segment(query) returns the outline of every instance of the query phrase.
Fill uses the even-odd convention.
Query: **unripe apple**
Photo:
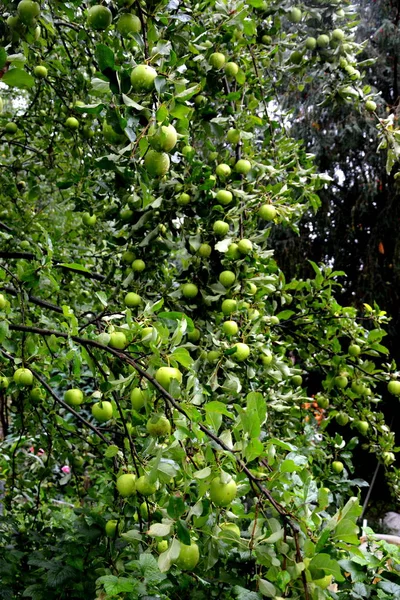
[[[7,389],[9,385],[9,381],[7,377],[3,376],[1,377],[0,378],[0,389]]]
[[[400,395],[400,381],[392,380],[388,383],[388,384],[387,388],[389,393],[393,395],[398,396]]]
[[[215,52],[210,55],[209,60],[209,64],[214,68],[219,70],[220,69],[224,66],[225,62],[225,55],[219,52]]]
[[[65,126],[69,129],[73,130],[77,130],[79,127],[79,121],[74,117],[68,117],[65,122]]]
[[[224,236],[228,233],[229,229],[229,224],[223,221],[219,220],[213,224],[213,231],[216,235],[220,236]]]
[[[235,300],[231,299],[226,299],[222,302],[221,309],[224,315],[229,315],[233,313],[237,310],[237,303]]]
[[[0,294],[0,310],[2,310],[6,307],[7,303],[5,296],[2,294]]]
[[[237,173],[245,175],[249,173],[252,167],[250,161],[245,159],[239,159],[236,163],[234,168]]]
[[[355,344],[351,344],[348,348],[348,354],[353,357],[356,357],[360,355],[361,351],[361,349],[359,345]]]
[[[149,175],[154,178],[158,177],[162,177],[169,171],[170,165],[170,159],[168,154],[164,152],[158,152],[154,150],[149,150],[146,154],[144,161],[144,165]]]
[[[250,282],[247,282],[246,285],[246,292],[251,295],[255,295],[257,292],[257,287],[254,283]]]
[[[41,79],[42,78],[46,78],[48,73],[48,71],[46,67],[41,65],[39,65],[34,68],[34,74],[37,78]]]
[[[114,538],[116,535],[117,530],[118,522],[117,520],[108,520],[105,526],[105,532],[107,537]]]
[[[111,419],[113,415],[113,408],[111,402],[107,401],[98,402],[92,405],[92,414],[95,419],[101,423],[105,422]]]
[[[305,42],[305,47],[309,50],[313,51],[316,47],[317,46],[317,42],[316,38],[312,37],[308,37]]]
[[[180,384],[182,381],[182,373],[177,368],[171,367],[160,367],[156,372],[155,377],[157,382],[168,391],[172,379],[176,379]]]
[[[145,497],[152,495],[156,492],[158,487],[156,482],[152,483],[147,475],[143,475],[137,479],[136,484],[136,491],[140,494]]]
[[[186,545],[180,542],[180,552],[176,564],[181,570],[186,571],[191,571],[195,568],[198,563],[200,558],[200,554],[198,545],[192,541],[190,545]]]
[[[137,66],[132,70],[130,78],[133,91],[137,93],[143,93],[152,91],[154,88],[154,81],[157,76],[156,70],[148,65],[142,64]]]
[[[229,245],[228,250],[226,253],[226,257],[232,260],[237,260],[242,257],[241,256],[241,252],[239,251],[239,247],[237,243],[233,243]]]
[[[218,361],[220,356],[220,354],[219,352],[215,350],[212,350],[207,353],[207,361],[210,363],[214,363]]]
[[[355,421],[354,426],[355,424],[356,429],[363,435],[366,435],[369,429],[369,424],[367,421],[363,421],[361,420],[359,421]]]
[[[227,141],[232,144],[237,144],[240,140],[240,131],[237,129],[232,128],[228,130],[227,135]]]
[[[146,267],[146,266],[145,262],[141,259],[135,259],[132,263],[131,267],[133,272],[143,272]]]
[[[116,482],[116,486],[119,493],[123,498],[128,497],[134,494],[136,490],[136,478],[134,474],[123,474],[117,478]]]
[[[195,149],[191,146],[189,145],[185,145],[182,149],[181,153],[182,153],[183,156],[189,160],[191,160],[193,157],[195,153]]]
[[[236,274],[231,271],[226,271],[220,272],[219,279],[220,283],[226,288],[227,288],[231,287],[234,283],[236,279]]]
[[[39,3],[29,0],[23,0],[18,3],[17,10],[18,16],[20,20],[24,25],[31,26],[35,23],[35,20],[39,17],[40,13],[40,7]]]
[[[231,355],[237,362],[242,362],[247,359],[250,354],[250,349],[248,345],[244,343],[239,342],[235,344],[236,351]]]
[[[191,283],[187,283],[182,286],[182,294],[185,298],[189,299],[193,299],[197,296],[199,291],[197,286]]]
[[[222,329],[225,334],[230,336],[235,335],[237,334],[239,329],[238,325],[235,321],[229,320],[230,321],[225,321],[222,325]]]
[[[225,64],[225,68],[224,66],[226,76],[231,78],[236,76],[239,70],[239,66],[234,62],[229,62]]]
[[[291,382],[292,382],[294,386],[298,387],[302,385],[303,380],[301,375],[294,375],[293,377],[292,375]]]
[[[225,522],[226,523],[221,523],[219,526],[222,532],[218,535],[222,535],[226,532],[229,532],[234,534],[239,537],[241,536],[241,532],[240,529],[235,523]]]
[[[87,15],[87,22],[89,26],[93,29],[97,30],[102,31],[106,30],[110,25],[112,21],[112,14],[110,10],[106,7],[101,5],[94,5],[88,10]]]
[[[110,336],[109,346],[114,349],[121,350],[125,349],[128,344],[127,338],[123,332],[113,332]]]
[[[332,31],[332,37],[334,40],[341,41],[344,39],[345,35],[344,31],[341,29],[338,28]]]
[[[218,507],[224,507],[229,506],[236,496],[237,490],[237,486],[234,480],[232,479],[227,483],[223,483],[220,477],[215,477],[211,482],[209,492],[211,501]]]
[[[171,434],[171,424],[169,420],[163,415],[155,414],[147,421],[146,428],[149,434],[154,437],[162,437]]]
[[[261,355],[260,357],[262,362],[265,366],[269,366],[272,363],[273,357],[272,353],[269,351],[264,351]]]
[[[365,107],[368,112],[375,112],[377,107],[376,103],[372,100],[367,100],[365,104]]]
[[[302,18],[302,11],[297,7],[292,7],[290,11],[287,16],[288,20],[293,23],[296,24],[300,22]]]
[[[191,200],[191,199],[190,195],[184,192],[183,192],[177,197],[177,201],[178,205],[184,206],[189,204]]]
[[[201,94],[197,95],[194,100],[195,105],[199,107],[204,106],[207,102],[207,97]]]
[[[343,412],[339,412],[335,417],[337,423],[341,426],[345,426],[349,422],[349,418],[348,414]]]
[[[212,249],[210,245],[205,243],[203,244],[201,244],[197,252],[197,254],[203,258],[207,258],[211,255]]]
[[[268,221],[273,220],[276,216],[276,210],[274,206],[270,204],[263,204],[259,209],[258,213],[261,218]]]
[[[333,469],[334,473],[339,474],[343,472],[344,468],[344,466],[342,462],[340,461],[333,461],[332,464],[332,471]]]
[[[196,343],[200,340],[201,334],[200,330],[196,328],[192,331],[187,333],[187,337],[188,341],[193,342],[191,343]]]
[[[252,243],[249,239],[243,239],[238,242],[238,249],[241,254],[245,255],[250,254],[253,248]]]
[[[168,549],[168,541],[166,540],[162,540],[157,543],[157,552],[160,554],[164,552]]]
[[[175,146],[177,142],[177,131],[173,125],[169,125],[167,126],[162,126],[158,128],[154,135],[149,138],[149,142],[153,149],[159,152],[170,152]]]
[[[80,389],[74,388],[67,390],[64,395],[64,400],[68,405],[73,406],[77,406],[83,403],[84,399],[84,397],[83,393]]]
[[[96,224],[97,219],[96,215],[91,215],[90,213],[86,212],[82,214],[82,221],[84,225],[88,226],[92,226]]]
[[[141,31],[141,24],[140,20],[137,16],[130,13],[123,13],[119,18],[117,22],[116,28],[123,38],[130,37],[131,34],[138,33]]]
[[[141,296],[133,292],[128,292],[130,293],[127,293],[124,299],[125,306],[129,308],[131,308],[139,306],[142,302]]]
[[[35,402],[37,402],[43,399],[42,389],[37,387],[36,387],[32,389],[30,393],[30,399]]]
[[[31,386],[33,383],[33,375],[31,371],[29,369],[25,368],[18,368],[14,373],[14,377],[13,375],[14,382],[21,386],[25,387],[26,386]]]
[[[135,387],[131,392],[130,397],[131,403],[133,408],[138,411],[142,408],[143,408],[146,402],[146,396],[144,392],[141,388],[137,387]]]
[[[222,163],[216,166],[216,174],[219,178],[224,179],[228,177],[231,173],[231,169],[228,164]]]
[[[227,190],[219,190],[216,194],[216,198],[219,203],[223,205],[227,205],[233,200],[233,196],[231,192]]]
[[[384,464],[388,466],[389,465],[393,463],[396,459],[395,454],[392,452],[383,452],[382,457]]]
[[[329,44],[329,36],[325,34],[322,34],[318,36],[317,41],[317,46],[320,48],[327,48],[327,47]]]
[[[17,132],[18,128],[16,123],[12,122],[8,122],[5,126],[5,132],[8,134],[14,134]]]
[[[348,384],[348,378],[344,375],[339,375],[334,378],[334,382],[335,386],[341,389],[344,389]]]

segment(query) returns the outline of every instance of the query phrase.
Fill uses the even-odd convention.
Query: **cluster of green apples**
[[[27,40],[30,36],[33,40],[39,40],[41,33],[40,27],[37,23],[41,13],[40,4],[37,2],[30,0],[21,0],[17,6],[17,14],[7,17],[7,26],[11,29],[13,41],[17,41],[21,38]]]

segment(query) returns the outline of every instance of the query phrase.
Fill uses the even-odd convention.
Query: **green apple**
[[[303,380],[301,375],[294,375],[293,377],[292,375],[291,382],[292,382],[294,386],[298,387],[302,385]]]
[[[233,313],[237,310],[237,303],[235,300],[231,299],[226,299],[222,302],[221,309],[224,315],[229,315]]]
[[[297,7],[292,7],[290,11],[287,15],[288,20],[293,23],[296,24],[300,22],[302,18],[302,11]]]
[[[236,274],[231,271],[227,270],[220,273],[219,278],[220,283],[226,288],[227,288],[231,287],[234,283],[236,279]]]
[[[229,506],[236,496],[237,490],[237,486],[235,482],[232,478],[227,483],[223,483],[220,477],[215,477],[211,482],[209,492],[211,501],[218,507],[225,507]]]
[[[141,495],[146,497],[152,495],[157,491],[158,487],[156,482],[152,483],[147,475],[143,475],[137,479],[136,484],[136,491]]]
[[[180,384],[182,381],[182,373],[177,368],[171,367],[160,367],[156,372],[155,377],[156,381],[163,387],[167,390],[169,389],[171,381],[175,378]]]
[[[101,5],[94,5],[88,10],[87,15],[87,22],[89,26],[93,29],[97,30],[102,31],[106,30],[110,25],[112,21],[112,14],[110,10],[106,7]]]
[[[219,52],[215,52],[210,55],[209,59],[209,63],[213,68],[218,69],[216,70],[222,69],[225,64],[225,55]]]
[[[222,325],[222,329],[225,334],[230,336],[235,335],[237,334],[239,329],[238,325],[235,321],[229,320],[230,321],[225,321]]]
[[[377,104],[372,100],[367,100],[365,104],[365,109],[369,112],[375,112],[377,107]]]
[[[141,331],[141,338],[142,342],[146,345],[150,344],[153,340],[153,332],[155,332],[156,331],[156,340],[158,336],[158,335],[156,329],[154,327],[150,326],[148,327],[144,327]]]
[[[152,67],[148,65],[141,64],[138,65],[132,70],[130,78],[133,91],[137,93],[144,93],[152,91],[154,88],[154,82],[157,75],[157,71]]]
[[[7,303],[7,301],[4,295],[2,294],[0,294],[0,310],[2,310],[6,307]]]
[[[290,61],[292,64],[299,65],[301,62],[303,57],[303,53],[300,51],[295,51],[291,53],[290,57]]]
[[[171,434],[171,424],[169,420],[163,415],[158,414],[154,414],[148,421],[146,425],[147,432],[154,437],[162,437]]]
[[[149,515],[148,506],[145,500],[144,502],[142,502],[139,508],[139,512],[142,518],[147,520],[149,519]]]
[[[346,426],[349,421],[349,417],[347,413],[343,412],[339,412],[335,417],[337,423],[341,426]]]
[[[325,589],[332,583],[333,575],[326,575],[325,577],[313,580],[312,579],[312,583],[316,585],[322,589]]]
[[[177,142],[177,132],[174,126],[169,125],[167,126],[162,126],[149,138],[149,142],[153,149],[159,152],[170,152],[175,146]]]
[[[190,195],[184,192],[182,192],[177,198],[177,204],[181,206],[185,206],[189,204],[191,200],[191,199]]]
[[[116,483],[117,490],[122,497],[128,497],[132,495],[136,492],[136,478],[134,474],[123,474],[117,478]]]
[[[194,102],[197,107],[200,107],[205,105],[206,103],[207,105],[207,97],[201,94],[199,94],[199,95],[195,97]]]
[[[236,351],[231,355],[237,362],[242,362],[248,358],[250,354],[250,349],[248,345],[244,343],[239,342],[235,344]]]
[[[132,292],[128,292],[130,293],[127,293],[124,299],[125,306],[129,308],[133,308],[138,306],[142,303],[142,299],[141,296],[136,293]]]
[[[270,204],[263,204],[259,209],[258,213],[261,218],[265,220],[269,221],[273,220],[276,216],[276,212],[277,212],[274,206]]]
[[[123,332],[113,332],[110,336],[109,346],[112,348],[119,350],[124,350],[128,344],[127,338]]]
[[[229,245],[228,250],[226,253],[226,257],[232,260],[238,260],[242,256],[239,250],[239,248],[238,244],[234,243],[233,243]]]
[[[123,38],[130,37],[131,34],[139,33],[141,30],[141,24],[140,20],[137,16],[130,13],[123,13],[119,18],[117,22],[116,28]]]
[[[384,464],[388,466],[394,462],[395,462],[396,458],[394,453],[392,452],[383,452],[382,455],[382,459]]]
[[[118,521],[116,520],[108,520],[105,526],[105,532],[107,537],[111,538],[115,538],[117,530],[118,525]]]
[[[4,376],[0,376],[0,389],[7,389],[9,385],[9,381],[7,377]],[[35,389],[37,389],[36,387]]]
[[[327,48],[327,47],[329,44],[329,36],[325,34],[322,34],[318,36],[317,41],[317,46],[320,48]]]
[[[197,251],[197,253],[200,257],[204,258],[208,258],[211,254],[212,250],[211,246],[208,244],[204,243],[202,244],[201,244]],[[229,230],[229,225],[228,228]]]
[[[220,535],[222,535],[226,532],[229,532],[234,534],[239,537],[241,536],[241,532],[239,527],[234,523],[226,522],[219,524],[221,531]]]
[[[38,79],[46,78],[48,74],[48,71],[46,67],[41,65],[39,65],[34,68],[34,74]]]
[[[187,333],[187,337],[188,341],[193,342],[191,343],[196,343],[200,340],[201,334],[200,330],[196,328],[192,331]]]
[[[197,544],[192,541],[190,545],[186,545],[180,542],[180,551],[176,564],[181,570],[188,571],[192,571],[197,565],[199,561],[200,555],[199,548]]]
[[[400,395],[400,381],[392,380],[388,383],[388,384],[387,388],[389,393],[393,395],[398,396]]]
[[[346,388],[348,384],[348,380],[347,376],[343,375],[339,375],[334,378],[334,382],[335,386],[341,389],[342,389]]]
[[[227,190],[219,190],[216,194],[216,198],[219,203],[223,205],[227,205],[233,200],[233,196],[231,192]]]
[[[24,25],[31,26],[35,23],[35,20],[39,17],[40,13],[40,6],[38,2],[27,0],[23,0],[18,3],[17,10],[18,16],[20,20]]]
[[[228,130],[227,135],[227,139],[228,143],[235,144],[237,144],[240,140],[240,130],[233,128],[232,128]]]
[[[312,37],[308,37],[305,42],[305,46],[307,49],[312,51],[315,50],[316,46],[317,46],[317,42],[316,38]]]
[[[270,35],[264,34],[261,39],[262,43],[266,45],[270,45],[272,42],[272,37]]]
[[[318,396],[315,397],[315,401],[316,400],[319,407],[323,409],[325,409],[329,408],[329,400],[327,397],[318,395]]]
[[[220,236],[224,236],[228,233],[229,229],[229,224],[221,220],[217,220],[213,225],[213,231],[216,235]]]
[[[272,362],[273,358],[273,356],[271,352],[267,350],[267,351],[262,352],[262,353],[260,356],[262,362],[265,366],[269,366]]]
[[[340,461],[333,461],[332,464],[332,471],[333,469],[334,473],[339,474],[343,472],[344,468],[344,466],[342,462]]]
[[[366,421],[358,420],[360,421],[355,421],[354,424],[356,428],[362,435],[366,435],[369,429],[369,423]]]
[[[77,130],[79,127],[79,121],[74,117],[68,117],[65,122],[65,126],[69,129],[73,130]]]
[[[345,38],[345,34],[343,30],[338,28],[333,30],[331,35],[334,40],[341,41]]]
[[[154,178],[158,177],[162,177],[169,171],[170,165],[170,159],[168,154],[164,152],[158,152],[154,150],[149,150],[146,154],[144,161],[145,168],[150,176]]]
[[[33,375],[31,371],[29,369],[25,368],[18,368],[14,373],[14,377],[13,375],[14,382],[23,387],[33,385]]]
[[[183,296],[188,299],[192,299],[196,297],[197,296],[199,292],[198,288],[195,284],[189,283],[187,283],[181,286],[183,287],[181,288]]]
[[[131,264],[135,258],[135,254],[132,251],[128,250],[124,252],[121,257],[121,261],[127,264]]]
[[[67,390],[64,394],[64,400],[68,405],[73,406],[78,406],[83,403],[84,399],[84,397],[83,393],[80,389],[74,388]]]
[[[220,357],[220,353],[219,352],[215,350],[212,350],[208,352],[206,356],[208,362],[212,364],[217,362],[218,361]]]
[[[133,272],[143,272],[146,267],[146,266],[145,262],[141,259],[135,259],[132,263],[131,267]]]
[[[249,173],[252,167],[250,161],[245,159],[239,159],[236,163],[234,168],[236,172],[240,174],[245,175]]]
[[[246,292],[251,295],[255,295],[256,294],[258,289],[256,285],[252,282],[247,282],[246,285]]]
[[[164,552],[168,549],[168,541],[166,540],[162,540],[157,543],[157,552],[160,554]]]
[[[189,145],[185,145],[182,149],[181,153],[182,153],[183,156],[189,160],[191,160],[193,157],[195,153],[195,149],[191,146]]]
[[[97,402],[97,403],[93,404],[91,411],[94,418],[101,423],[105,422],[111,419],[113,415],[113,408],[111,402],[107,401]]]
[[[231,174],[231,170],[230,166],[224,163],[222,163],[216,166],[216,174],[219,178],[223,179],[227,178]]]
[[[355,344],[351,344],[348,348],[348,354],[353,357],[356,357],[360,355],[361,351],[361,349],[359,345]]]
[[[239,66],[234,62],[227,62],[224,67],[226,76],[230,78],[232,78],[236,76],[239,71]]]
[[[43,399],[43,395],[42,390],[41,388],[36,387],[32,389],[30,393],[30,399],[36,402],[37,402]]]
[[[18,130],[17,124],[13,122],[7,122],[5,126],[5,132],[8,134],[15,134]]]
[[[96,215],[91,215],[90,213],[86,212],[82,214],[82,220],[83,224],[87,226],[91,226],[95,225],[97,219]]]
[[[130,397],[131,403],[133,408],[138,411],[145,406],[146,400],[146,396],[145,391],[138,387],[135,387],[131,392]]]
[[[253,247],[251,241],[247,239],[241,239],[238,243],[238,249],[241,254],[246,255],[247,255],[252,252]]]

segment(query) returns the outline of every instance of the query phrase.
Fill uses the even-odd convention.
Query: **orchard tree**
[[[0,64],[2,77],[1,156],[0,344],[3,502],[0,597],[41,599],[184,598],[262,599],[393,598],[400,590],[393,567],[399,556],[386,544],[378,557],[359,549],[360,488],[366,484],[353,473],[352,454],[357,444],[383,462],[395,495],[399,493],[393,434],[379,410],[382,386],[397,404],[400,388],[395,365],[382,342],[387,314],[368,304],[362,313],[338,303],[334,294],[341,273],[312,262],[313,279],[287,281],[274,259],[268,236],[278,223],[296,229],[303,212],[319,207],[318,193],[331,179],[315,170],[312,156],[287,133],[288,118],[278,100],[282,91],[318,81],[327,103],[348,102],[357,110],[371,110],[374,101],[356,73],[360,46],[353,41],[354,10],[338,1],[294,5],[253,0],[249,3],[103,2],[4,2]],[[396,149],[390,123],[380,122],[392,156]]]

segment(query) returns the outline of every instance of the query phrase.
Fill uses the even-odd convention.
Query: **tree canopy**
[[[365,45],[355,40],[356,12],[347,2],[314,0],[297,6],[282,2],[139,2],[6,2],[1,22],[0,211],[0,411],[2,434],[1,476],[4,481],[0,598],[61,599],[257,599],[393,598],[400,590],[394,565],[399,563],[399,551],[383,543],[380,558],[359,548],[360,496],[367,483],[354,470],[353,457],[356,447],[383,466],[394,497],[400,497],[394,434],[379,407],[384,397],[397,404],[400,390],[396,365],[384,343],[388,316],[374,301],[357,309],[338,302],[342,272],[312,260],[310,278],[287,278],[274,258],[274,231],[297,231],[304,213],[318,210],[321,196],[333,178],[316,166],[313,154],[291,133],[292,109],[282,99],[298,92],[315,94],[328,112],[344,105],[351,115],[375,119],[391,172],[399,152],[398,133],[391,118],[378,119],[373,91],[362,79],[369,61],[357,61]]]

